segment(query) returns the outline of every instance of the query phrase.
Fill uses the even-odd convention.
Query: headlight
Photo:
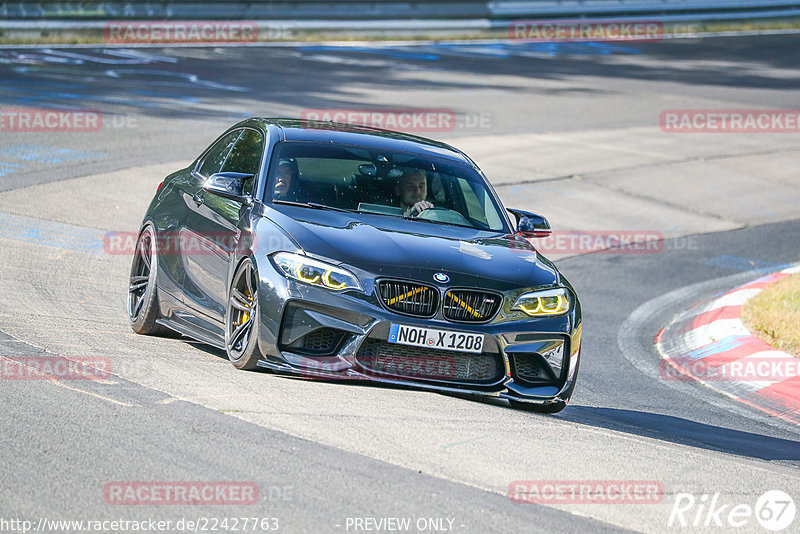
[[[311,285],[333,290],[357,289],[363,290],[356,276],[346,270],[327,263],[315,260],[305,256],[286,252],[279,252],[271,256],[273,262],[280,272],[291,279]]]
[[[570,309],[570,301],[569,292],[564,288],[557,288],[548,290],[525,293],[519,297],[512,308],[512,310],[520,310],[530,316],[535,317],[563,315]]]

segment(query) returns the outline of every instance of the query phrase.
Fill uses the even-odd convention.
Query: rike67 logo
[[[781,531],[793,524],[796,513],[796,506],[791,496],[781,490],[772,490],[766,492],[757,499],[754,505],[727,501],[718,493],[712,495],[704,494],[698,497],[690,493],[677,493],[668,521],[668,527],[689,527],[693,529],[720,527],[728,531],[746,526],[750,531],[756,523],[767,530],[775,532]]]

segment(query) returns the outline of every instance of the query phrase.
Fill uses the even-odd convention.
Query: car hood
[[[376,277],[411,279],[433,284],[433,274],[441,272],[450,276],[449,286],[479,287],[504,291],[513,289],[554,285],[560,282],[559,274],[551,262],[540,255],[526,239],[513,235],[506,235],[450,225],[445,225],[378,215],[349,213],[280,205],[280,209],[269,209],[265,214],[291,236],[308,255],[370,273]],[[491,280],[491,288],[485,283]]]

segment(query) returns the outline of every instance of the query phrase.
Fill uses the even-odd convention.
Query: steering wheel
[[[442,207],[433,207],[424,210],[417,215],[416,218],[426,220],[467,226],[471,226],[471,223],[462,214],[457,211]]]

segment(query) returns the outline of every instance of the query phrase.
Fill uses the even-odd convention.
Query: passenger
[[[409,169],[403,173],[395,190],[396,195],[399,197],[405,216],[410,216],[417,215],[423,211],[435,207],[432,203],[427,200],[427,180],[425,172],[420,169]]]

